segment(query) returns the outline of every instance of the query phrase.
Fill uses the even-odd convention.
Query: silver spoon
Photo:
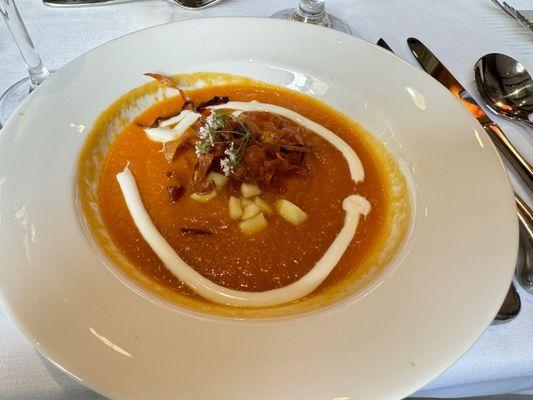
[[[523,123],[528,126],[533,128],[533,80],[531,76],[523,65],[511,57],[502,54],[492,53],[484,56],[477,62],[474,69],[477,88],[486,105],[494,112],[505,118]]]
[[[499,53],[493,53],[483,56],[476,64],[474,70],[477,88],[486,105],[494,112],[505,118],[522,123],[533,128],[533,80],[524,66],[513,58]],[[533,294],[533,214],[527,205],[519,196],[515,194],[519,221],[520,241],[516,269],[516,276],[521,288]],[[525,177],[524,181],[530,187],[531,182]],[[524,165],[530,166],[525,160]]]

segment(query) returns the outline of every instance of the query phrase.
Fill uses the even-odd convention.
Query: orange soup
[[[403,238],[408,217],[408,205],[405,184],[396,164],[380,144],[352,121],[313,98],[286,89],[248,80],[185,90],[186,99],[196,106],[212,99],[211,104],[223,101],[268,103],[294,111],[333,132],[355,151],[364,169],[364,180],[356,183],[352,178],[345,156],[332,144],[312,131],[282,117],[263,112],[221,113],[222,123],[207,151],[201,154],[202,137],[209,134],[208,116],[216,112],[203,108],[198,114],[202,116],[188,129],[184,139],[167,142],[154,141],[147,134],[148,130],[177,115],[185,108],[183,95],[165,98],[144,111],[125,126],[109,145],[98,167],[96,198],[102,224],[117,250],[145,279],[165,289],[158,293],[174,293],[180,298],[204,304],[203,308],[224,309],[232,306],[216,305],[204,299],[168,269],[144,238],[135,223],[123,196],[116,176],[127,166],[134,177],[145,208],[157,229],[183,261],[204,277],[221,286],[239,291],[260,292],[284,287],[299,280],[313,268],[332,244],[345,222],[342,200],[353,193],[363,197],[371,204],[371,211],[360,219],[354,236],[336,266],[316,290],[295,303],[332,292],[339,298],[347,295],[354,282],[389,261]],[[304,220],[295,224],[283,212],[280,199],[302,211]],[[242,213],[261,219],[261,228],[250,232],[244,229]],[[231,172],[223,160],[232,150],[234,164]],[[252,187],[251,196],[243,196],[243,184]],[[399,223],[401,234],[390,237]],[[335,287],[343,287],[342,296],[335,292]]]

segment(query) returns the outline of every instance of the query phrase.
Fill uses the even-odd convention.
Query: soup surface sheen
[[[361,195],[371,203],[371,212],[359,222],[355,236],[338,264],[325,281],[308,298],[324,295],[330,290],[337,297],[344,297],[350,290],[350,284],[381,268],[398,246],[386,246],[387,240],[399,243],[403,235],[405,223],[408,211],[405,183],[395,164],[382,145],[348,119],[313,98],[286,89],[251,81],[217,85],[186,91],[196,105],[215,96],[228,96],[231,101],[256,101],[282,106],[297,112],[334,132],[355,150],[363,165],[365,174],[364,181],[355,184],[351,178],[345,158],[334,146],[317,135],[311,134],[312,152],[306,155],[307,173],[290,175],[284,178],[284,190],[280,193],[264,190],[259,196],[272,206],[279,197],[289,200],[305,211],[309,217],[304,223],[294,226],[275,213],[267,217],[269,227],[253,235],[244,235],[227,211],[230,195],[239,196],[239,184],[231,181],[208,203],[195,202],[190,196],[194,191],[191,182],[191,173],[196,161],[195,146],[185,145],[169,163],[162,152],[162,144],[149,139],[142,127],[151,125],[158,117],[176,115],[184,103],[179,96],[165,99],[150,107],[124,128],[109,145],[100,167],[97,194],[100,215],[106,230],[118,251],[150,281],[166,289],[158,293],[172,292],[193,302],[209,303],[196,295],[168,271],[143,238],[134,224],[123,198],[116,177],[127,165],[134,176],[144,204],[154,224],[183,260],[205,277],[220,285],[233,289],[249,291],[263,291],[288,285],[306,274],[322,256],[343,226],[345,213],[341,205],[344,198],[352,194]],[[168,187],[176,184],[184,185],[185,192],[177,202],[170,201]],[[209,231],[209,235],[184,233],[189,229]],[[212,306],[220,310],[222,305]]]

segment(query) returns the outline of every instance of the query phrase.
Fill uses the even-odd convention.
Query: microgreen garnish
[[[235,169],[239,160],[238,157],[237,149],[233,148],[235,147],[232,141],[226,149],[225,148],[224,154],[227,156],[220,160],[220,167],[225,176],[229,176]]]
[[[240,130],[223,130],[230,117],[227,113],[213,111],[205,120],[204,126],[200,127],[198,134],[199,138],[195,145],[196,154],[199,156],[203,153],[208,153],[215,145],[220,144],[225,145],[224,156],[220,161],[220,168],[224,175],[229,176],[234,172],[243,155],[249,140],[250,134],[244,125],[239,122]],[[239,144],[237,148],[235,146],[235,142]],[[236,140],[228,140],[228,137]]]
[[[206,118],[204,126],[200,127],[198,134],[200,140],[196,142],[195,146],[196,154],[198,155],[209,152],[219,141],[217,141],[220,132],[224,126],[228,119],[227,114],[218,112],[213,112]]]

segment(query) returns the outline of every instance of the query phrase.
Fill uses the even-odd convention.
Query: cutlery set
[[[515,97],[520,96],[520,102],[513,107],[508,105],[501,115],[513,120],[518,120],[527,125],[532,126],[531,122],[528,118],[533,111],[533,94],[531,82],[531,78],[523,66],[510,57],[499,54],[489,54],[478,61],[475,68],[476,82],[482,98],[486,101],[489,108],[496,113],[501,114],[497,107]],[[504,156],[527,188],[532,191],[533,180],[532,167],[514,147],[497,124],[493,122],[475,100],[438,59],[422,42],[414,38],[408,38],[407,45],[418,62],[425,71],[453,93],[456,98],[466,107],[475,119],[479,122],[498,149]],[[533,214],[526,202],[515,192],[520,239],[516,268],[516,275],[521,286],[527,291],[533,293],[533,265],[531,264],[533,256]],[[489,71],[501,69],[503,65],[511,66],[502,78],[508,80],[513,71],[519,71],[521,78],[511,92],[500,96],[491,96],[486,88],[494,88],[494,83],[499,81],[494,76],[490,76]],[[521,307],[521,302],[515,287],[512,283],[508,293],[493,323],[497,324],[510,321],[518,315]],[[386,42],[381,37],[377,43],[380,47],[393,52]],[[489,85],[484,81],[487,77],[492,78]],[[501,84],[496,86],[508,88],[510,84]]]

